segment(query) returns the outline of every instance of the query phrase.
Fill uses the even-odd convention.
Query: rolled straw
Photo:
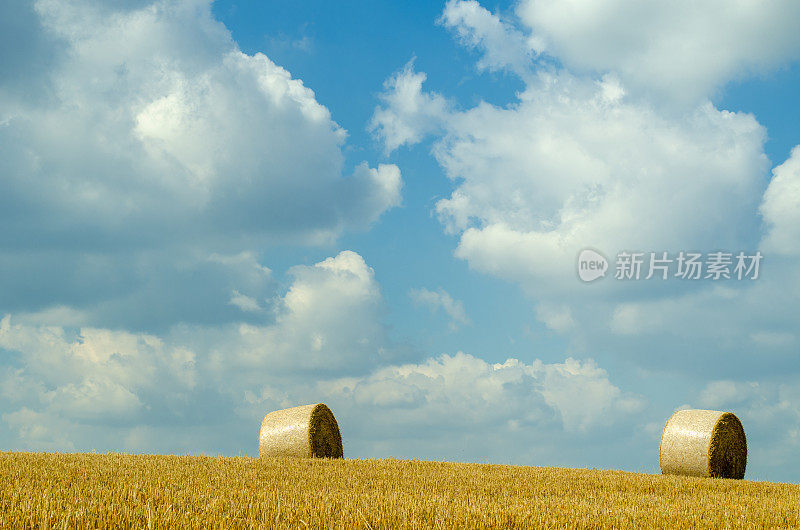
[[[733,413],[708,410],[679,410],[674,413],[667,422],[662,433],[660,448],[660,466],[662,474],[673,474],[704,477],[712,477],[740,479],[744,478],[747,456],[747,449],[745,433],[741,422]]]
[[[331,411],[325,404],[320,403],[279,410],[267,414],[262,421],[259,439],[259,452],[261,457],[272,457],[285,456],[305,458],[343,458],[342,441],[338,425]]]

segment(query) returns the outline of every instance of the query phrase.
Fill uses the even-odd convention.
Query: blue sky
[[[679,407],[733,410],[743,420],[750,445],[747,478],[797,482],[800,420],[797,256],[800,248],[800,109],[800,40],[792,24],[800,9],[792,2],[722,4],[552,1],[415,3],[317,2],[15,0],[0,7],[0,213],[4,228],[0,237],[0,444],[4,449],[225,454],[255,454],[259,421],[267,411],[308,402],[326,401],[339,419],[347,457],[390,457],[658,471],[658,440],[666,418]],[[615,280],[616,255],[621,251],[763,254],[757,280]],[[607,277],[585,284],[576,274],[578,252],[594,247],[610,260]]]

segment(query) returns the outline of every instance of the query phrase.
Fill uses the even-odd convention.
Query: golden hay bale
[[[343,458],[342,441],[338,425],[331,411],[325,404],[320,403],[279,410],[267,414],[262,421],[259,439],[259,452],[262,457],[288,456],[306,458]]]
[[[733,413],[708,410],[679,410],[674,413],[667,422],[663,431],[660,446],[660,465],[662,474],[674,474],[694,476],[742,479],[744,477],[747,457],[746,437],[741,422]]]

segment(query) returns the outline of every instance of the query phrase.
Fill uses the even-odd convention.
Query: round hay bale
[[[708,410],[679,410],[674,413],[667,422],[662,433],[660,448],[660,466],[662,474],[667,474],[740,479],[744,478],[747,456],[747,450],[745,433],[741,422],[733,413]]]
[[[285,456],[305,458],[343,458],[343,445],[338,425],[331,411],[325,404],[320,403],[279,410],[267,414],[262,421],[259,439],[259,453],[261,457],[281,457]]]

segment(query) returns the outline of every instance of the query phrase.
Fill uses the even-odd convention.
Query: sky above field
[[[674,409],[690,407],[734,411],[744,423],[749,447],[747,478],[800,482],[800,267],[800,3],[793,1],[640,2],[636,0],[387,2],[147,0],[13,0],[0,3],[0,449],[256,455],[259,421],[270,410],[314,402],[328,403],[339,421],[347,457],[385,457],[657,471],[660,432]]]

